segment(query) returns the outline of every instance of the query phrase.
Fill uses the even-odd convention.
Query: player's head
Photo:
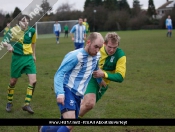
[[[19,24],[19,25],[23,31],[24,30],[27,29],[30,21],[30,17],[27,15],[21,15],[18,20]]]
[[[87,18],[84,18],[84,22],[87,22]]]
[[[83,22],[83,18],[81,16],[78,21],[78,22],[81,26]]]
[[[59,21],[55,21],[56,25],[58,22]]]
[[[7,27],[10,27],[10,22],[7,22]]]
[[[104,41],[105,47],[105,49],[108,55],[112,55],[116,52],[118,45],[119,47],[120,38],[117,33],[113,32],[110,32],[106,34],[105,39],[105,43]]]
[[[88,36],[86,44],[85,49],[89,54],[89,55],[94,56],[96,56],[102,46],[103,46],[104,40],[101,34],[96,32],[92,32],[94,33],[89,34],[89,36]]]
[[[169,20],[171,17],[169,14],[168,16]]]

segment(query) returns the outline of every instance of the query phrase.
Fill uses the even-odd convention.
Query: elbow
[[[124,80],[124,78],[122,77],[118,79],[117,82],[122,83]]]

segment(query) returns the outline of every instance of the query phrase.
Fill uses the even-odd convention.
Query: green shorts
[[[101,98],[104,94],[108,88],[108,84],[106,87],[102,87],[100,91],[100,87],[98,83],[95,78],[92,77],[89,82],[86,90],[85,94],[92,93],[96,94],[96,103],[100,98],[101,100]]]
[[[20,55],[14,54],[12,55],[11,70],[11,78],[18,78],[22,76],[20,75],[24,73],[29,74],[36,74],[36,66],[32,55]]]

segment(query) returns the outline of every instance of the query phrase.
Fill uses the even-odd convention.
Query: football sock
[[[12,103],[14,92],[15,86],[10,86],[9,84],[8,89],[7,94],[8,92],[7,98],[9,103]]]
[[[27,92],[26,92],[25,105],[29,105],[32,98],[33,88],[33,86],[28,85]]]
[[[65,126],[61,126],[58,130],[57,132],[70,132],[70,130]]]
[[[170,38],[172,34],[172,33],[171,31],[170,34]]]
[[[82,116],[78,116],[78,119],[82,119]]]
[[[41,131],[42,132],[57,132],[57,130],[62,126],[42,126]]]
[[[167,38],[169,34],[169,33],[168,31],[167,34]]]

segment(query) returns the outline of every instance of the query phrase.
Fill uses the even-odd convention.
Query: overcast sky
[[[19,9],[22,11],[34,0],[0,0],[1,5],[0,6],[0,11],[2,11],[10,13],[14,11],[15,7],[21,8]],[[57,1],[56,4],[54,4],[53,8],[54,10],[58,8],[58,7],[64,3],[69,3],[74,5],[74,9],[83,10],[85,0],[54,0]],[[157,8],[166,2],[168,0],[154,0],[155,7]],[[140,4],[144,5],[143,6],[143,8],[147,9],[148,4],[148,0],[140,0]],[[131,8],[133,0],[127,0]],[[33,1],[37,1],[39,0],[35,0]],[[47,0],[49,1],[51,0]]]

